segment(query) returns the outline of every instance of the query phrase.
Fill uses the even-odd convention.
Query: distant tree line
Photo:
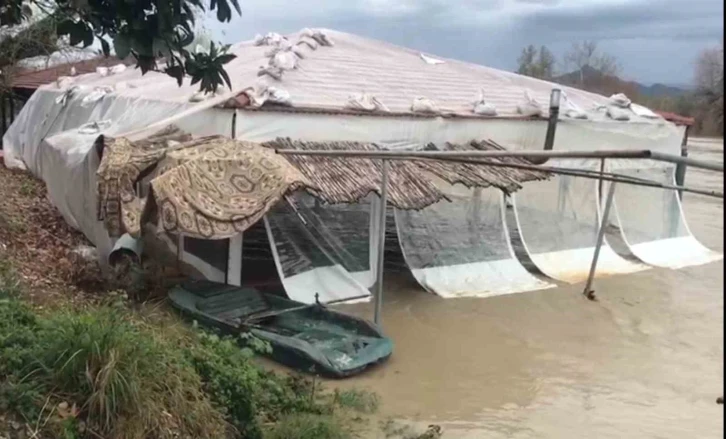
[[[724,90],[723,75],[723,40],[718,46],[704,49],[699,55],[695,64],[693,89],[676,96],[670,95],[650,96],[642,93],[637,83],[620,79],[618,75],[621,71],[620,64],[614,56],[599,50],[597,43],[591,40],[573,44],[559,62],[556,57],[546,46],[536,47],[532,45],[523,48],[518,60],[517,73],[570,86],[605,95],[624,93],[633,100],[654,110],[673,112],[681,115],[695,118],[696,122],[692,130],[693,134],[723,136],[723,94]]]

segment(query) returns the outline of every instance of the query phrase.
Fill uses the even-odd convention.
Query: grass
[[[16,413],[26,424],[38,426],[41,420],[49,433],[57,434],[69,428],[68,416],[60,416],[58,407],[76,407],[77,412],[71,413],[73,418],[82,418],[89,434],[125,439],[153,437],[168,438],[183,436],[206,438],[224,437],[228,428],[223,414],[217,410],[203,389],[201,378],[173,341],[160,338],[129,318],[128,314],[107,306],[78,311],[62,309],[47,315],[37,314],[27,305],[5,292],[0,305],[0,321],[4,322],[0,332],[0,358],[3,365],[0,395],[0,408]]]
[[[354,432],[337,418],[328,416],[303,413],[305,414],[298,414],[286,415],[265,434],[265,439],[346,439],[353,436]]]
[[[261,368],[251,361],[257,350],[270,349],[262,343],[250,343],[253,348],[240,348],[236,340],[189,327],[159,306],[142,305],[130,306],[124,292],[111,293],[102,304],[57,305],[38,310],[23,300],[24,288],[14,274],[11,263],[0,254],[0,420],[9,419],[24,426],[29,436],[75,439],[102,437],[123,439],[172,438],[240,438],[259,439],[354,438],[359,427],[359,415],[373,413],[379,404],[376,395],[356,390],[329,392],[318,382],[305,376],[276,374]],[[0,436],[14,437],[5,433],[0,424]]]
[[[342,391],[335,390],[334,395],[335,401],[337,405],[351,409],[360,413],[371,414],[377,412],[379,405],[379,399],[377,395],[373,393],[358,389],[350,389]]]

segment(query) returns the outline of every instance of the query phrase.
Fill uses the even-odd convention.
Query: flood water
[[[711,264],[678,270],[659,269],[596,280],[594,287],[600,301],[591,303],[582,296],[583,284],[564,286],[554,289],[481,299],[443,299],[423,291],[407,274],[394,272],[386,277],[382,327],[395,343],[394,354],[387,363],[359,376],[330,385],[365,388],[381,396],[380,418],[390,417],[420,426],[436,423],[444,429],[444,438],[712,438],[723,437],[724,426],[723,407],[715,402],[723,393],[723,261]],[[692,233],[708,247],[723,252],[723,201],[685,193],[684,208]],[[723,141],[691,140],[689,156],[723,162]],[[686,174],[686,184],[723,191],[723,176],[691,169]],[[372,304],[340,306],[344,311],[372,318]],[[371,433],[371,437],[383,437],[382,433]]]

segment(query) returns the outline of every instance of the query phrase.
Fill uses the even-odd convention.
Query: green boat
[[[369,367],[387,359],[392,353],[393,343],[373,324],[363,319],[336,312],[319,303],[308,305],[275,295],[264,293],[252,288],[240,287],[211,282],[194,280],[186,282],[172,289],[168,294],[172,304],[186,316],[205,326],[216,328],[226,334],[236,335],[247,331],[256,337],[270,343],[273,352],[269,355],[273,360],[299,370],[339,378],[355,375]]]

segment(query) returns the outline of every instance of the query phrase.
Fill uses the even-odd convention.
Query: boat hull
[[[376,364],[383,362],[392,355],[393,343],[376,326],[366,320],[331,310],[321,305],[307,305],[284,298],[252,289],[218,284],[206,281],[191,281],[174,288],[168,293],[172,304],[188,318],[198,321],[201,325],[215,328],[225,334],[236,335],[247,332],[271,345],[273,351],[267,356],[275,361],[300,371],[330,377],[341,378],[355,375]],[[254,315],[277,314],[255,321]]]

